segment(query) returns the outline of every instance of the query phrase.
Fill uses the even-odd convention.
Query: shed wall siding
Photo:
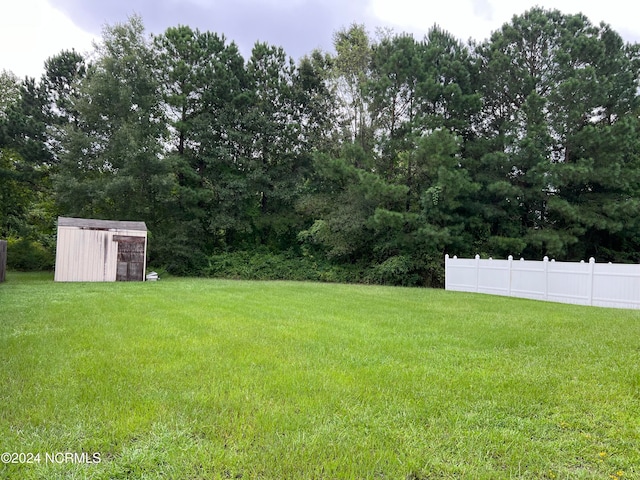
[[[59,226],[58,231],[55,274],[54,281],[86,281],[90,282],[115,281],[117,268],[118,243],[112,239],[116,235],[145,237],[145,255],[146,253],[146,232],[135,230],[126,230],[116,229],[106,230],[84,229],[75,227]]]

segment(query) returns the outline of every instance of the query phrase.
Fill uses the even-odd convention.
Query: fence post
[[[475,292],[478,293],[479,291],[479,281],[480,261],[480,256],[478,253],[475,257],[476,263],[476,282]]]
[[[512,284],[512,280],[513,256],[509,254],[508,259],[508,271],[509,275],[508,282],[508,296],[511,296]]]
[[[593,307],[593,293],[594,277],[594,273],[595,259],[596,258],[592,257],[589,260],[589,305]]]
[[[545,280],[544,293],[544,300],[548,300],[549,285],[548,278],[548,273],[549,257],[544,255],[543,260],[543,264]]]
[[[449,276],[449,265],[448,267],[449,259],[449,254],[445,254],[445,290],[448,290]]]

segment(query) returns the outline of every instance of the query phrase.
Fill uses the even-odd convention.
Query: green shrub
[[[397,255],[389,258],[383,262],[370,268],[368,273],[368,277],[372,283],[388,285],[415,285],[419,283],[419,276],[413,272],[413,263],[411,257],[404,255]]]
[[[227,278],[246,280],[279,280],[312,281],[335,283],[360,283],[402,286],[419,286],[442,287],[444,280],[443,262],[438,259],[414,258],[408,255],[393,256],[381,263],[373,265],[362,263],[351,264],[343,263],[334,263],[320,255],[299,255],[292,252],[277,253],[266,251],[238,251],[209,256],[207,266],[200,271],[199,275],[210,277]]]
[[[9,238],[7,245],[7,267],[11,269],[22,271],[34,271],[49,270],[53,269],[55,262],[55,256],[53,252],[45,248],[41,243],[22,238]]]
[[[372,265],[367,271],[365,277],[366,283],[380,284],[384,285],[399,286],[442,288],[444,287],[444,263],[442,258],[424,255],[424,256],[397,255],[391,257],[380,263]]]
[[[335,265],[324,259],[318,259],[311,256],[300,256],[289,252],[279,253],[260,251],[252,252],[240,251],[209,256],[208,267],[202,272],[204,276],[231,278],[247,280],[281,280],[314,281],[340,283],[354,283],[363,281],[363,269],[356,266]]]

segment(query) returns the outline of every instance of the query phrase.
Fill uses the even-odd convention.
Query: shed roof
[[[89,219],[65,217],[58,217],[58,226],[64,226],[75,227],[83,229],[106,230],[122,230],[147,231],[146,223],[137,221],[119,221],[107,220]]]

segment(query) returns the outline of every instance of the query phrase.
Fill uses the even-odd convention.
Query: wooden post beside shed
[[[7,254],[7,240],[0,240],[0,283],[5,281],[6,276]]]
[[[55,281],[143,281],[145,277],[147,238],[147,229],[144,222],[99,220],[64,217],[58,217]]]

